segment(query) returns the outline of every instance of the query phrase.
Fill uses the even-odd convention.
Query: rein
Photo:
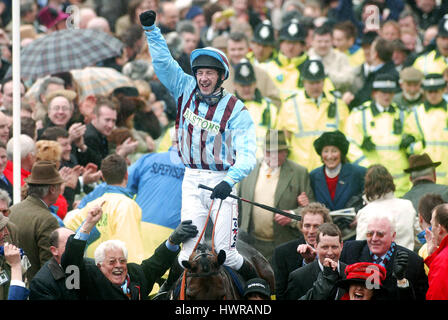
[[[189,278],[190,277],[204,277],[218,274],[217,271],[205,273],[201,273],[195,274],[191,273],[187,273],[187,270],[184,270],[182,278],[179,300],[185,300],[186,282],[187,274]],[[202,231],[196,243],[192,252],[195,252],[204,234],[211,215],[211,211],[214,203],[214,199],[212,199],[206,222]],[[212,232],[212,253],[215,253],[214,242],[214,237],[216,224],[222,203],[221,199],[217,212],[215,221]],[[205,254],[204,253],[194,258],[193,262]],[[210,253],[206,255],[211,255]]]

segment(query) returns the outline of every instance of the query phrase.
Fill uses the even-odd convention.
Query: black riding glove
[[[404,134],[400,143],[399,148],[402,149],[406,150],[410,145],[416,141],[416,140],[413,136],[408,134]]]
[[[408,262],[408,256],[409,256],[408,252],[404,251],[405,250],[401,250],[397,252],[397,253],[394,260],[393,271],[393,273],[397,280],[401,280],[404,279],[406,274]]]
[[[370,136],[366,137],[368,136],[364,137],[363,141],[360,147],[365,150],[368,151],[374,151],[376,148],[376,146],[371,139],[371,137]]]
[[[140,14],[139,18],[142,26],[149,27],[153,25],[156,19],[156,12],[152,10],[148,10],[150,11],[146,11]]]
[[[221,182],[215,186],[210,197],[212,199],[218,198],[223,200],[227,198],[230,194],[232,190],[232,188],[227,182],[223,181]]]
[[[183,242],[197,235],[198,231],[196,226],[192,224],[192,220],[186,220],[181,222],[170,236],[169,241],[174,244],[178,245]]]

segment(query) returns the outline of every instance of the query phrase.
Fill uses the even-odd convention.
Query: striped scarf
[[[391,259],[396,246],[395,242],[392,242],[390,248],[386,253],[385,257],[383,258],[379,257],[376,255],[370,252],[373,262],[377,264],[381,265],[386,268],[386,265]]]

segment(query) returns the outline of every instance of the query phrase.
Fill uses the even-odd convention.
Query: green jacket
[[[50,249],[50,235],[55,229],[59,228],[58,222],[44,203],[36,197],[29,196],[19,203],[11,207],[10,221],[15,224],[18,230],[18,240],[22,248],[28,257],[31,265],[27,272],[27,277],[30,282],[39,269],[52,257]]]

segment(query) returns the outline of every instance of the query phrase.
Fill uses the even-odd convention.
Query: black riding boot
[[[243,277],[246,282],[250,280],[251,279],[259,277],[256,271],[249,261],[247,261],[244,257],[244,261],[243,264],[239,270],[238,271],[239,274]]]
[[[174,284],[179,278],[184,270],[183,268],[179,263],[177,259],[175,259],[170,269],[169,274],[166,281],[164,283],[160,289],[160,291],[167,291],[171,289]]]

